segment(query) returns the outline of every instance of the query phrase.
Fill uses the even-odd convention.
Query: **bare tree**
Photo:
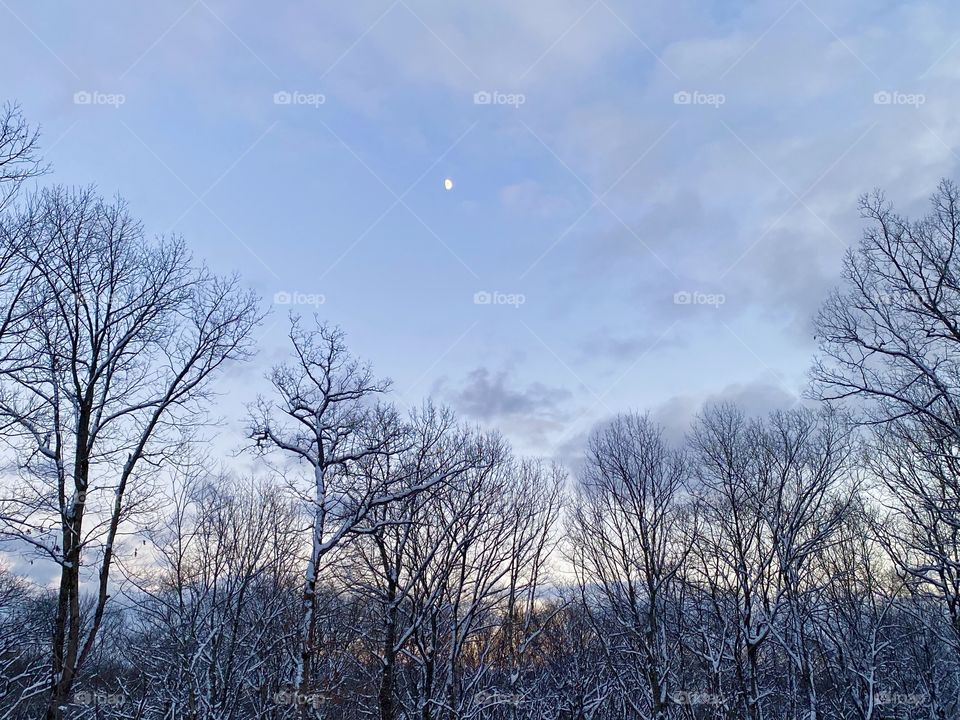
[[[848,251],[843,268],[844,287],[832,295],[815,318],[820,349],[814,365],[815,394],[828,401],[859,397],[869,423],[876,424],[901,419],[927,424],[937,436],[952,435],[955,441],[960,440],[960,402],[958,392],[960,361],[960,235],[960,210],[957,186],[944,180],[931,200],[932,213],[916,222],[898,215],[880,192],[861,199],[861,215],[870,222],[858,247]]]
[[[10,204],[26,181],[43,174],[47,168],[43,164],[39,154],[39,130],[30,126],[23,115],[20,106],[9,102],[0,109],[0,213]]]
[[[880,481],[881,520],[872,524],[872,534],[886,549],[888,559],[923,612],[916,618],[920,626],[939,636],[936,644],[949,649],[956,666],[960,669],[960,468],[953,438],[931,433],[930,425],[896,419],[876,429],[866,465]],[[949,684],[960,689],[960,677],[954,677]],[[948,697],[956,693],[945,691]]]
[[[36,281],[30,284],[28,312],[16,332],[3,339],[8,348],[2,368],[3,393],[0,411],[6,439],[20,455],[20,482],[9,489],[0,505],[0,533],[26,543],[60,567],[59,594],[53,626],[48,719],[59,718],[79,671],[93,651],[108,599],[111,570],[120,536],[149,491],[149,476],[167,462],[202,420],[213,377],[225,363],[248,355],[249,334],[260,318],[255,297],[239,289],[236,279],[223,279],[194,266],[180,239],[149,243],[122,203],[106,203],[89,191],[77,192],[55,189],[37,196],[26,261],[36,268]],[[88,615],[81,610],[81,585],[86,565],[94,572],[95,601]]]
[[[39,133],[28,125],[19,107],[9,103],[0,109],[0,304],[3,308],[0,318],[0,338],[6,338],[20,329],[32,309],[28,291],[32,287],[36,274],[36,244],[38,240],[35,229],[40,221],[40,211],[36,203],[28,201],[23,207],[11,208],[25,182],[46,172],[39,157],[38,146]]]
[[[944,179],[931,199],[931,212],[917,221],[898,215],[879,192],[862,200],[861,210],[869,225],[860,244],[848,253],[844,266],[844,285],[824,306],[816,319],[820,350],[814,368],[815,394],[830,402],[856,400],[861,422],[873,429],[867,465],[884,490],[880,500],[889,510],[883,522],[874,525],[890,556],[920,604],[930,608],[939,603],[951,629],[945,641],[952,647],[955,661],[960,660],[960,550],[958,543],[960,487],[957,460],[960,443],[960,278],[957,252],[960,247],[960,190]]]
[[[820,717],[822,704],[817,694],[819,665],[813,635],[822,600],[820,591],[828,579],[818,573],[820,555],[832,544],[847,515],[850,499],[849,474],[853,452],[849,425],[831,411],[819,413],[801,409],[774,413],[764,420],[748,420],[732,406],[718,406],[704,411],[692,434],[705,523],[703,541],[696,546],[697,587],[706,589],[715,617],[710,625],[723,631],[702,644],[702,658],[715,663],[732,662],[734,694],[745,716],[758,720],[766,716],[771,706],[788,708],[792,716]],[[785,661],[777,675],[772,675],[779,663],[777,649]]]
[[[170,498],[171,511],[159,527],[149,533],[150,543],[142,548],[147,555],[138,575],[148,578],[127,595],[136,612],[138,632],[126,653],[139,669],[139,684],[149,684],[142,696],[149,700],[145,715],[155,717],[184,714],[199,720],[223,720],[274,716],[277,709],[274,699],[284,683],[279,659],[285,655],[296,614],[295,582],[299,554],[299,512],[278,488],[263,481],[240,480],[224,475],[188,474],[178,478]]]
[[[421,510],[405,529],[402,559],[405,601],[400,607],[404,630],[396,639],[405,672],[399,676],[398,701],[403,716],[423,719],[484,717],[529,703],[526,693],[536,672],[534,657],[547,626],[560,610],[545,603],[543,595],[553,531],[560,504],[563,474],[536,462],[515,462],[502,440],[495,435],[475,435],[469,446],[468,467],[419,497]],[[390,576],[381,570],[370,567],[375,574]],[[401,546],[391,542],[394,552]]]
[[[559,521],[565,502],[566,471],[558,464],[547,465],[541,461],[528,459],[517,462],[514,471],[514,492],[509,512],[511,522],[502,541],[508,542],[510,554],[506,584],[506,594],[501,605],[498,643],[499,654],[493,661],[503,680],[499,683],[499,691],[514,701],[508,705],[516,717],[522,717],[518,704],[531,708],[543,690],[542,663],[545,634],[567,605],[556,593],[556,570],[553,560],[560,542]]]
[[[730,695],[746,719],[761,720],[765,715],[765,701],[769,692],[765,682],[762,652],[769,645],[773,623],[782,609],[782,595],[778,592],[776,558],[769,533],[765,532],[764,510],[771,501],[774,489],[761,480],[755,448],[762,446],[758,424],[750,422],[736,407],[723,405],[709,408],[699,418],[692,434],[696,473],[704,516],[702,540],[698,544],[693,582],[705,589],[722,634],[718,637],[704,637],[707,642],[701,651],[706,657],[732,663],[732,682],[723,699]]]
[[[364,652],[378,657],[376,702],[381,720],[397,718],[398,658],[423,616],[410,612],[409,596],[428,570],[434,556],[432,552],[415,552],[423,524],[428,523],[438,494],[476,463],[480,444],[473,434],[458,425],[452,412],[429,404],[412,413],[405,430],[407,441],[402,452],[368,457],[365,474],[381,478],[382,486],[394,488],[399,499],[371,509],[365,523],[366,531],[344,554],[340,571],[349,590],[364,600],[368,610],[365,627],[357,630],[360,636],[371,636]],[[405,488],[420,489],[405,493]]]
[[[766,420],[761,435],[759,479],[772,493],[761,511],[776,562],[778,590],[785,606],[782,621],[772,625],[772,630],[788,660],[788,698],[794,714],[814,720],[821,716],[815,636],[816,622],[822,610],[822,592],[829,579],[820,574],[818,559],[835,541],[848,515],[855,480],[850,475],[854,450],[848,423],[828,408],[819,413],[800,409],[774,413]]]
[[[372,402],[388,390],[390,382],[376,379],[369,366],[350,356],[342,331],[316,321],[314,327],[304,328],[300,318],[293,318],[290,334],[294,357],[293,363],[276,367],[269,376],[277,399],[260,399],[252,411],[250,436],[257,450],[264,453],[278,452],[311,470],[306,485],[297,477],[289,485],[310,508],[310,549],[305,572],[299,646],[293,681],[299,692],[307,694],[313,681],[312,659],[316,645],[317,589],[320,569],[326,557],[350,535],[371,530],[366,524],[373,510],[412,495],[439,481],[443,475],[430,474],[418,484],[403,483],[403,476],[369,471],[377,465],[371,461],[404,451],[408,441],[403,423],[392,407]]]
[[[824,665],[838,691],[831,704],[835,715],[842,714],[845,708],[852,707],[856,717],[862,720],[876,720],[882,711],[879,701],[896,656],[895,647],[902,637],[898,622],[896,605],[902,584],[897,579],[873,530],[881,519],[860,495],[844,519],[835,541],[820,554],[816,564],[826,581],[821,597],[823,604],[817,622],[824,647]]]
[[[0,567],[0,719],[11,720],[25,716],[28,712],[37,710],[37,705],[48,689],[47,677],[44,671],[47,659],[45,655],[47,636],[46,619],[52,606],[49,595],[32,586],[26,579]]]
[[[622,686],[622,699],[634,714],[660,718],[667,718],[671,688],[680,659],[678,629],[670,616],[677,613],[684,570],[693,535],[689,530],[688,468],[684,455],[666,445],[662,431],[646,416],[634,414],[621,416],[592,435],[579,484],[579,500],[571,517],[569,532],[573,561],[588,617],[592,618],[613,673]]]

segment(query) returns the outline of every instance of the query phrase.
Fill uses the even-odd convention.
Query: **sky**
[[[0,0],[0,100],[15,100],[42,132],[42,150],[55,171],[46,180],[122,195],[150,234],[182,234],[197,256],[220,273],[238,272],[272,310],[258,335],[258,356],[222,378],[220,443],[240,447],[245,404],[265,390],[264,369],[286,356],[287,313],[313,314],[344,327],[353,350],[395,381],[394,400],[413,406],[429,395],[450,405],[471,423],[500,428],[521,452],[565,459],[575,457],[592,425],[623,410],[649,411],[678,435],[703,402],[729,398],[755,412],[790,407],[803,395],[814,344],[810,318],[839,278],[843,253],[863,232],[856,198],[878,187],[906,214],[922,213],[940,177],[956,178],[960,132],[960,19],[951,3],[811,0],[629,2],[625,0],[503,0],[469,3],[434,0],[361,0],[333,3],[177,0],[161,3]]]

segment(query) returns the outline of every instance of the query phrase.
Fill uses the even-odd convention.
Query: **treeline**
[[[236,278],[220,278],[193,260],[180,239],[149,240],[121,202],[58,186],[26,193],[22,185],[44,172],[32,130],[10,105],[0,119],[0,434],[5,449],[0,494],[0,549],[33,563],[37,578],[55,572],[52,587],[0,569],[0,717],[189,719],[376,718],[383,720],[833,719],[958,718],[960,711],[960,265],[957,259],[960,191],[946,181],[936,190],[930,214],[915,222],[897,215],[879,194],[861,201],[868,231],[844,262],[843,287],[827,300],[816,319],[818,346],[806,405],[755,418],[728,404],[703,408],[681,443],[673,443],[647,414],[628,412],[596,428],[575,468],[517,456],[499,434],[470,427],[430,401],[407,413],[390,404],[390,385],[350,353],[341,331],[316,319],[290,318],[290,359],[270,372],[271,392],[251,400],[244,448],[260,470],[240,478],[209,453],[207,415],[218,378],[250,356],[263,312]]]

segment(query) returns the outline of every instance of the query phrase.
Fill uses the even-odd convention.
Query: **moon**
[[[444,189],[448,191],[452,190],[454,186],[454,183],[452,179],[448,178],[446,178],[443,182]]]

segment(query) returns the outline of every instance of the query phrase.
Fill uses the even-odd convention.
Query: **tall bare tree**
[[[573,564],[584,599],[584,607],[599,634],[614,676],[621,683],[623,700],[632,713],[658,719],[667,718],[671,687],[680,660],[678,627],[675,621],[686,562],[694,537],[690,523],[687,460],[682,453],[668,446],[661,430],[646,415],[622,415],[596,432],[591,438],[579,484],[579,500],[571,517],[569,532]]]
[[[43,163],[39,151],[39,130],[28,123],[19,105],[9,102],[0,109],[0,213],[13,201],[25,182],[46,172],[47,168]]]
[[[59,718],[78,674],[93,650],[106,608],[116,545],[149,491],[150,477],[172,457],[202,421],[214,376],[226,363],[248,356],[250,332],[260,319],[256,298],[240,289],[235,279],[221,278],[194,264],[180,239],[149,242],[122,202],[108,203],[91,192],[54,189],[41,193],[28,211],[34,218],[24,249],[26,262],[37,269],[27,295],[27,311],[13,333],[2,339],[7,351],[0,372],[3,384],[0,414],[4,424],[4,438],[19,453],[21,482],[4,495],[0,512],[0,533],[27,543],[61,568],[51,646],[49,719]],[[95,600],[88,614],[81,610],[81,587],[87,567],[92,571]]]
[[[0,720],[16,720],[27,715],[48,690],[47,675],[44,671],[47,661],[45,655],[48,619],[52,605],[49,594],[40,592],[24,578],[15,575],[4,568],[0,568]]]
[[[9,103],[0,109],[0,309],[0,338],[4,338],[18,330],[31,310],[28,289],[32,286],[36,273],[36,226],[40,221],[38,204],[29,202],[18,208],[13,207],[25,182],[46,172],[39,155],[38,145],[39,133],[30,127],[18,106]]]
[[[430,474],[417,483],[409,484],[404,475],[376,472],[377,460],[402,452],[410,445],[407,429],[394,408],[374,401],[389,389],[389,381],[376,379],[369,366],[350,355],[341,330],[316,321],[306,328],[300,318],[293,317],[290,335],[294,358],[291,363],[275,367],[270,375],[276,398],[261,398],[251,410],[250,436],[260,453],[279,453],[310,472],[308,478],[295,477],[289,485],[309,509],[310,549],[305,571],[299,646],[293,681],[300,693],[309,694],[313,680],[312,660],[316,644],[318,580],[323,561],[339,544],[357,532],[370,532],[371,511],[414,494],[440,481],[442,474]]]
[[[957,462],[960,445],[960,189],[953,183],[944,179],[930,200],[930,213],[915,221],[896,213],[880,192],[863,198],[860,211],[869,224],[859,245],[848,252],[843,271],[844,285],[825,303],[816,320],[820,349],[814,367],[815,394],[830,402],[854,400],[861,422],[872,430],[867,464],[885,491],[881,500],[890,510],[884,523],[875,526],[908,586],[928,606],[941,603],[956,661],[960,661],[960,547],[956,538],[960,527],[960,467]]]
[[[869,223],[860,244],[848,252],[843,267],[844,286],[831,296],[815,318],[820,349],[813,369],[816,395],[828,401],[859,397],[868,420],[874,424],[901,419],[927,424],[938,436],[949,435],[960,442],[960,262],[960,192],[952,182],[943,181],[931,199],[932,213],[914,222],[896,213],[880,192],[861,198],[861,214]]]
[[[137,685],[149,684],[150,707],[143,709],[147,717],[187,716],[199,720],[226,720],[274,716],[277,709],[274,699],[283,686],[282,659],[291,640],[297,610],[295,583],[300,558],[299,511],[281,489],[264,480],[254,481],[200,472],[178,473],[167,503],[170,510],[151,532],[139,572],[133,573],[133,591],[126,592],[137,620],[133,640],[123,652],[140,669]],[[136,700],[135,689],[124,688],[124,694]]]
[[[361,653],[377,657],[376,702],[381,720],[398,717],[400,687],[399,666],[403,652],[426,615],[412,601],[413,594],[427,582],[437,557],[459,517],[452,514],[438,514],[441,498],[460,482],[462,476],[484,462],[485,438],[460,426],[451,411],[428,404],[413,412],[406,426],[407,443],[403,451],[394,455],[373,456],[367,460],[365,474],[382,477],[383,486],[393,486],[398,499],[371,509],[364,534],[342,556],[338,572],[346,586],[364,600],[368,609],[365,626],[357,631],[366,640]],[[403,488],[419,488],[416,492],[404,493]]]

